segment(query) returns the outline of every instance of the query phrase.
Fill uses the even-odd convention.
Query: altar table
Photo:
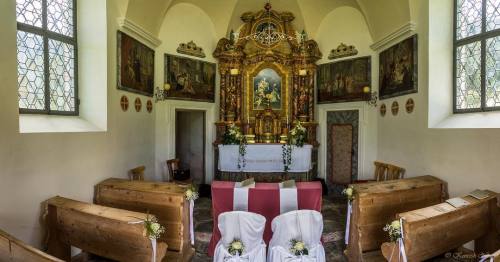
[[[281,144],[248,144],[246,148],[246,153],[244,157],[247,164],[239,170],[238,166],[239,150],[239,145],[219,145],[219,153],[218,170],[225,172],[284,172],[283,153],[283,149]],[[309,172],[312,168],[311,160],[312,152],[312,145],[305,145],[301,147],[292,146],[292,157],[289,172]]]
[[[280,195],[278,183],[256,183],[255,188],[250,188],[248,195],[248,211],[263,215],[266,219],[266,227],[264,233],[264,241],[268,244],[272,236],[271,223],[274,218],[280,214]],[[215,248],[221,236],[218,226],[218,217],[221,213],[233,211],[234,182],[220,181],[214,181],[212,184],[212,202],[213,230],[208,252],[210,256],[213,256]],[[298,209],[302,209],[315,210],[321,212],[322,196],[322,187],[320,182],[296,182]]]

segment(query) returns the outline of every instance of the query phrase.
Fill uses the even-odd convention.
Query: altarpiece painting
[[[270,68],[265,68],[258,73],[253,79],[253,110],[263,110],[268,106],[275,110],[281,110],[282,97],[281,90],[282,83],[280,75],[274,70]]]

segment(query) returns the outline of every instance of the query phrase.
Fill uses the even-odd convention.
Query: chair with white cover
[[[266,262],[266,245],[263,239],[263,236],[266,222],[266,218],[261,215],[253,213],[241,211],[233,211],[220,214],[218,220],[218,227],[221,233],[221,237],[215,249],[214,262]],[[227,249],[236,238],[243,243],[244,247],[243,253],[240,255],[231,255]]]
[[[323,218],[320,212],[312,210],[296,210],[280,215],[273,219],[272,226],[273,236],[269,244],[268,258],[268,262],[325,262],[325,253],[324,248],[321,242],[321,238],[323,229]],[[297,256],[290,251],[292,240],[302,241],[308,249],[308,255]]]

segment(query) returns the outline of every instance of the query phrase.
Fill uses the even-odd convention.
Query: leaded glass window
[[[77,76],[77,61],[76,0],[16,0],[17,36],[18,82],[18,89],[19,107],[21,113],[32,113],[78,115]]]

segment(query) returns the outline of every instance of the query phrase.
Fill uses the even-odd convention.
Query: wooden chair
[[[133,169],[131,169],[129,173],[130,179],[131,180],[133,181],[134,180],[144,181],[144,176],[145,166],[140,166]]]
[[[375,167],[375,178],[374,176],[375,181],[383,181],[400,179],[404,178],[405,170],[406,169],[393,165],[375,161],[374,163]]]
[[[191,179],[192,178],[188,177],[184,179],[180,179],[176,177],[177,175],[175,172],[179,170],[180,170],[180,159],[177,158],[175,159],[168,160],[166,161],[169,172],[170,177],[170,181],[171,181],[182,184],[187,184],[191,183]]]

